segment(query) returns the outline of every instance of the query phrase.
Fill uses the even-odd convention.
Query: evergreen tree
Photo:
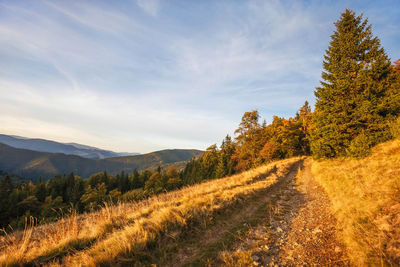
[[[13,202],[10,201],[10,195],[14,187],[12,183],[12,179],[11,179],[10,175],[7,174],[3,176],[3,177],[0,181],[0,227],[4,227],[9,221],[10,213],[11,209],[10,208],[10,203],[12,206]]]
[[[218,154],[218,162],[216,168],[216,175],[215,173],[216,178],[218,178],[230,175],[233,173],[233,163],[232,156],[235,150],[235,147],[230,136],[228,134],[223,141],[220,147],[220,150]]]
[[[82,196],[80,201],[84,204],[86,209],[89,210],[95,209],[99,208],[106,199],[107,189],[107,188],[104,182],[99,184],[98,184],[94,187],[90,186],[90,185],[86,188],[85,192]]]
[[[121,173],[116,175],[116,182],[118,190],[122,193],[124,193],[129,190],[130,184],[129,180],[129,176],[123,171],[121,171]]]
[[[316,158],[341,156],[357,151],[356,145],[370,146],[390,138],[387,120],[395,112],[384,105],[390,85],[388,79],[392,71],[390,62],[383,49],[378,38],[372,36],[371,25],[368,25],[367,19],[363,20],[362,16],[356,16],[354,12],[346,10],[335,24],[336,29],[331,38],[330,45],[324,57],[321,86],[316,89],[315,95],[317,99],[313,119],[315,128],[312,133],[311,148],[313,154]],[[359,142],[359,134],[369,139],[365,142]],[[366,150],[364,146],[361,150]]]
[[[41,177],[40,177],[38,182],[36,186],[35,187],[35,195],[37,199],[41,202],[44,202],[47,195],[47,192],[45,183],[43,178]]]
[[[80,200],[82,196],[85,192],[85,186],[84,181],[82,178],[75,176],[74,185],[74,186],[71,193],[70,201],[73,205],[76,210],[81,211],[83,210],[83,206]]]
[[[49,196],[45,198],[45,199],[43,207],[41,211],[41,217],[42,217],[44,221],[50,221],[58,219],[67,209],[68,207],[63,201],[62,197],[60,196],[59,196],[54,199],[53,200],[51,196]]]
[[[215,178],[216,166],[217,168],[218,160],[218,153],[216,144],[214,144],[207,148],[205,152],[200,159],[202,167],[202,179],[211,179]]]
[[[51,194],[52,198],[53,199],[54,199],[58,196],[62,196],[64,201],[65,201],[66,189],[66,179],[65,179],[60,175],[56,175],[53,179],[49,180],[48,185],[48,192]]]
[[[225,176],[227,172],[227,168],[225,158],[223,154],[221,152],[221,154],[218,158],[218,162],[216,168],[215,174],[216,178],[220,178]]]
[[[391,85],[389,89],[386,93],[385,102],[382,103],[382,106],[392,114],[396,117],[400,114],[400,59],[394,62],[392,74],[390,78],[390,85]],[[396,118],[392,119],[396,121]]]
[[[305,155],[309,155],[310,153],[310,148],[309,139],[312,127],[313,127],[312,122],[312,115],[311,108],[309,105],[308,101],[305,101],[305,103],[299,110],[296,115],[296,121],[298,121],[299,122],[301,127],[301,131],[303,135],[301,141],[301,148],[303,153],[301,154]]]
[[[66,191],[65,203],[70,203],[72,202],[72,198],[73,192],[75,185],[75,177],[72,171],[67,177],[66,180]],[[40,200],[39,197],[38,199]]]
[[[135,189],[139,188],[144,187],[144,183],[145,182],[141,181],[139,172],[138,172],[136,168],[133,173],[130,176],[130,189]]]

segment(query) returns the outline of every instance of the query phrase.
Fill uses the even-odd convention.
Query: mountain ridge
[[[141,153],[116,152],[95,147],[71,142],[72,143],[65,143],[39,138],[30,138],[13,135],[0,134],[0,143],[2,143],[10,146],[16,148],[24,149],[42,152],[57,153],[61,153],[69,155],[75,155],[80,156],[86,158],[95,159],[99,159],[131,155],[137,155]]]
[[[113,175],[123,171],[132,173],[135,169],[140,170],[153,170],[160,166],[163,167],[175,166],[179,168],[183,167],[185,162],[194,157],[200,156],[203,152],[199,150],[181,149],[167,150],[163,150],[141,155],[130,156],[102,159],[92,159],[84,158],[79,156],[60,153],[41,152],[32,150],[15,148],[0,142],[0,170],[31,179],[36,179],[40,177],[50,178],[58,174],[67,174],[72,172],[76,175],[87,177],[95,173],[106,171]]]

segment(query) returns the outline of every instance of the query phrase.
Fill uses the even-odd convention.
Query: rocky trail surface
[[[236,250],[246,250],[250,252],[255,266],[349,266],[344,246],[337,240],[336,221],[330,210],[330,202],[324,191],[314,180],[311,173],[311,160],[307,160],[301,167],[296,176],[291,173],[286,177],[287,181],[272,195],[271,209],[267,217],[255,227],[250,230],[245,240],[236,245]]]

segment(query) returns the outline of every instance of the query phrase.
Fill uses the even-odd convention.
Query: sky
[[[313,105],[315,87],[319,85],[322,68],[322,59],[334,29],[333,23],[347,7],[368,19],[386,52],[393,61],[400,58],[400,1],[310,1],[202,1],[192,0],[58,1],[54,0],[6,1],[0,0],[0,133],[67,142],[74,142],[117,151],[144,153],[163,149],[180,148],[204,149],[215,143],[219,144],[227,133],[233,136],[244,112],[257,109],[262,119],[271,122],[273,115],[284,117],[292,116],[307,99]]]

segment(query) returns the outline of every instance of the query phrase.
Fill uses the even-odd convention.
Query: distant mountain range
[[[8,145],[15,148],[25,149],[42,152],[59,153],[70,155],[75,155],[86,158],[93,159],[102,159],[106,158],[124,156],[137,155],[140,153],[126,153],[124,152],[120,153],[101,149],[94,147],[84,145],[75,143],[62,143],[43,139],[29,138],[0,134],[0,143]]]
[[[135,169],[142,170],[148,169],[153,170],[159,166],[166,168],[172,165],[178,168],[184,167],[186,162],[192,158],[200,156],[204,151],[194,150],[178,149],[157,151],[151,153],[131,156],[117,157],[102,159],[89,159],[74,155],[68,155],[60,153],[56,153],[42,152],[12,147],[8,145],[0,143],[0,170],[16,175],[34,180],[40,177],[46,178],[50,178],[58,174],[68,174],[72,172],[76,175],[86,178],[95,173],[105,171],[114,175],[122,171],[129,172],[133,172]]]

